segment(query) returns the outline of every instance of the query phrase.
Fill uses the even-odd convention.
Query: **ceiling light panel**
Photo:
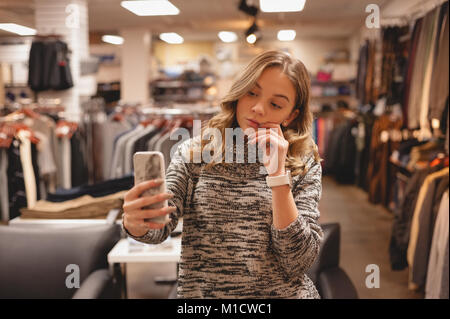
[[[102,41],[112,44],[119,45],[123,44],[124,40],[123,38],[119,36],[109,35],[106,35],[102,36]]]
[[[238,37],[237,37],[236,33],[227,31],[222,31],[218,33],[218,36],[222,42],[229,43],[234,42],[236,41]]]
[[[170,44],[180,44],[184,42],[184,39],[179,34],[171,32],[172,33],[161,33],[159,36],[160,39]]]
[[[296,31],[294,30],[280,30],[277,35],[278,40],[281,41],[291,41],[295,39],[296,35]]]
[[[306,0],[260,0],[260,8],[262,12],[295,12],[302,11],[304,7]]]
[[[170,1],[166,0],[144,0],[142,1],[122,1],[121,6],[126,9],[139,16],[151,16],[172,15],[178,15],[180,11],[177,7],[173,5]]]
[[[37,30],[30,28],[20,25],[13,23],[0,23],[0,29],[6,31],[18,34],[22,36],[28,36],[35,35]]]

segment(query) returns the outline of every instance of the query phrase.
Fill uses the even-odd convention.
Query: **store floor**
[[[321,212],[320,223],[338,222],[341,226],[341,240],[340,265],[347,273],[356,287],[360,298],[385,298],[389,299],[404,298],[410,299],[423,298],[423,294],[408,290],[408,270],[398,271],[391,271],[389,255],[389,244],[394,216],[382,206],[369,203],[366,192],[355,186],[337,184],[331,177],[324,176],[323,181],[323,192],[319,207]],[[370,264],[378,265],[380,272],[380,288],[366,288],[366,279],[373,271],[366,273],[366,267]]]
[[[408,290],[408,270],[398,271],[392,271],[390,266],[388,249],[393,219],[392,214],[379,205],[370,204],[367,199],[367,194],[356,186],[339,185],[332,178],[324,176],[323,181],[323,194],[320,203],[321,216],[319,222],[323,223],[338,222],[341,226],[341,243],[340,262],[341,266],[347,273],[356,287],[359,297],[373,299],[385,298],[389,299],[404,298],[412,299],[423,298],[423,294]],[[172,264],[161,264],[149,265],[130,264],[128,268],[128,289],[129,298],[166,298],[169,292],[169,287],[153,284],[153,276],[175,276],[175,270]],[[380,288],[366,288],[366,277],[371,274],[366,272],[366,267],[369,263],[378,265],[380,272]]]

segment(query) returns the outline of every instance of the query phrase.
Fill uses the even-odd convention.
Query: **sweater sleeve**
[[[317,206],[321,196],[321,183],[322,171],[320,162],[316,162],[314,158],[310,158],[307,163],[309,168],[304,176],[297,175],[293,179],[292,193],[299,213],[297,219],[283,229],[275,229],[273,224],[271,228],[272,242],[273,249],[277,258],[288,277],[297,278],[309,270],[319,253],[320,243],[323,237],[323,233],[321,228],[318,223],[320,213]]]
[[[175,206],[177,209],[169,215],[170,221],[161,229],[150,229],[145,235],[138,237],[132,235],[123,227],[128,236],[140,242],[152,244],[158,244],[166,240],[176,227],[179,219],[183,216],[186,198],[191,179],[191,175],[189,169],[187,161],[183,155],[187,150],[190,141],[186,141],[179,145],[172,158],[166,173],[166,184],[167,192],[173,194],[173,198],[168,200],[168,206]]]

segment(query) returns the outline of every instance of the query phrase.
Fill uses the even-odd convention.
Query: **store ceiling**
[[[216,40],[218,31],[225,30],[236,31],[242,40],[245,31],[252,23],[253,19],[237,9],[240,0],[171,0],[172,3],[180,9],[180,14],[175,16],[139,17],[126,10],[120,6],[121,0],[88,0],[89,24],[89,31],[95,33],[114,33],[118,34],[121,28],[136,27],[142,27],[150,29],[155,34],[162,32],[177,32],[187,40]],[[278,30],[286,28],[297,30],[297,37],[332,38],[348,38],[362,26],[368,13],[365,12],[366,5],[371,3],[378,4],[382,10],[389,0],[307,0],[303,11],[292,13],[258,13],[258,24],[265,39],[276,39],[276,34]],[[31,27],[34,27],[34,0],[1,0],[0,5],[0,23],[13,22]],[[11,33],[0,31],[0,36],[11,36]]]

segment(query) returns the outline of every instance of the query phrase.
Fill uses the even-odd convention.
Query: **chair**
[[[307,273],[316,286],[322,299],[357,299],[358,297],[357,292],[352,282],[344,270],[339,267],[340,243],[340,225],[337,223],[321,224],[324,235],[319,254],[313,265]]]
[[[0,226],[0,298],[79,298],[83,299],[100,298],[120,298],[120,286],[113,278],[108,268],[107,254],[119,240],[121,235],[120,225],[112,224],[64,229],[45,228],[35,229],[5,226]],[[79,270],[79,288],[68,288],[65,282],[77,282],[73,278],[77,271],[66,266],[77,265]]]

